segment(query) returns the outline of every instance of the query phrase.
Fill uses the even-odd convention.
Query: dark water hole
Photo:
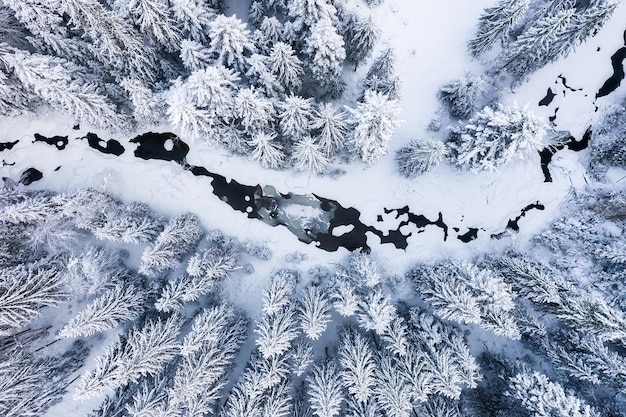
[[[556,95],[557,94],[553,93],[551,88],[548,88],[547,91],[546,96],[539,101],[538,105],[541,106],[548,106],[553,100]]]
[[[18,140],[11,142],[0,142],[0,152],[4,151],[5,150],[10,150],[20,141]]]
[[[119,156],[123,154],[125,150],[123,146],[115,139],[104,140],[99,138],[95,133],[89,133],[84,137],[78,139],[87,139],[88,143],[90,147],[99,151],[105,154],[111,154],[117,156]]]
[[[601,87],[596,95],[596,98],[602,97],[606,96],[616,90],[620,85],[625,76],[623,62],[626,58],[626,46],[619,49],[615,54],[611,56],[611,64],[613,69],[613,73],[604,83]],[[625,33],[625,40],[626,38],[626,31]]]
[[[549,165],[553,157],[557,152],[566,148],[573,151],[581,151],[587,148],[592,135],[591,127],[590,126],[584,134],[582,139],[579,141],[571,135],[564,139],[539,151],[542,171],[544,175],[544,182],[552,182],[552,177],[549,169]]]
[[[64,150],[68,143],[68,136],[54,136],[49,138],[35,132],[34,137],[35,137],[34,142],[43,142],[49,145],[54,146],[59,150]]]

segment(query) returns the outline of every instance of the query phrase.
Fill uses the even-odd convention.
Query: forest
[[[395,270],[378,243],[364,249],[310,257],[319,248],[299,242],[271,240],[272,232],[226,234],[221,216],[208,225],[199,209],[166,214],[149,202],[129,199],[116,193],[115,186],[53,189],[7,174],[26,145],[25,135],[0,144],[3,184],[0,190],[0,415],[8,417],[209,417],[626,417],[626,194],[626,94],[617,85],[609,103],[586,116],[588,145],[572,154],[584,171],[584,184],[573,184],[536,234],[516,241],[516,228],[508,227],[505,236],[492,235],[486,249],[421,259],[408,248],[394,253],[412,266]],[[131,138],[137,132],[166,131],[195,148],[238,159],[271,176],[287,171],[340,183],[353,172],[372,171],[389,160],[394,172],[387,180],[416,182],[430,175],[497,177],[518,163],[540,168],[540,154],[561,155],[573,136],[523,103],[512,105],[505,95],[578,51],[625,7],[621,0],[488,0],[463,45],[469,60],[484,68],[437,86],[437,104],[426,134],[400,140],[402,88],[412,80],[399,77],[397,53],[376,22],[391,0],[0,0],[0,123],[58,113],[68,115],[75,127]],[[186,159],[176,169],[190,168]]]

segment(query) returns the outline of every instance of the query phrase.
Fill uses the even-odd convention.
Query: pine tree
[[[236,115],[239,119],[244,131],[250,134],[257,131],[264,131],[268,130],[273,122],[275,112],[272,102],[266,97],[253,87],[244,89],[240,89],[237,94],[234,102],[236,111]]]
[[[354,127],[353,134],[351,140],[354,147],[359,153],[362,160],[368,164],[372,164],[378,160],[388,152],[388,144],[396,128],[401,123],[398,118],[400,110],[395,100],[391,100],[383,94],[371,91],[366,91],[364,98],[364,102],[358,103],[356,109],[348,109],[352,116],[352,123]]]
[[[395,100],[399,99],[400,79],[394,74],[395,57],[392,48],[387,48],[375,59],[370,68],[363,83],[363,93],[360,100],[363,101],[365,94],[368,90],[384,94],[389,98]]]
[[[376,368],[372,348],[365,337],[354,330],[348,329],[340,333],[339,357],[339,361],[342,367],[341,376],[344,386],[353,397],[360,403],[365,404],[373,394],[373,390],[377,382],[375,378],[376,374]]]
[[[129,2],[121,0],[114,0],[113,5],[114,9],[123,16],[130,19],[135,25],[139,27],[140,31],[164,47],[167,52],[174,52],[178,50],[182,35],[173,17],[170,14],[169,2],[162,0],[134,0]]]
[[[452,81],[442,86],[438,94],[439,99],[447,106],[451,117],[461,119],[469,118],[474,110],[474,106],[483,83],[482,77],[466,74],[464,78]]]
[[[99,92],[96,85],[88,83],[81,83],[81,80],[73,77],[80,76],[85,70],[61,58],[47,56],[17,51],[9,54],[1,54],[0,60],[13,69],[13,73],[21,83],[40,97],[54,107],[61,108],[71,113],[78,121],[115,129],[122,127],[122,120],[115,111],[115,107]]]
[[[538,372],[526,372],[518,374],[510,380],[510,395],[516,399],[521,401],[523,406],[531,413],[535,416],[589,417],[595,417],[600,416],[590,406],[580,399],[572,395],[568,395],[560,384],[551,381],[544,375]]]
[[[325,293],[317,287],[313,286],[309,286],[301,299],[297,309],[300,320],[300,324],[304,333],[312,340],[317,340],[325,330],[327,325],[330,320],[330,304]]]
[[[375,332],[381,335],[384,334],[396,316],[396,310],[388,296],[379,288],[375,292],[371,292],[368,296],[359,303],[359,310],[357,317],[360,325],[366,330]]]
[[[285,98],[279,105],[280,112],[279,115],[281,134],[292,142],[296,142],[301,138],[308,134],[310,130],[310,119],[312,111],[313,100],[291,94]]]
[[[263,167],[273,169],[279,168],[282,164],[285,156],[280,145],[275,142],[277,135],[274,133],[259,132],[254,134],[249,144],[253,149],[251,155],[252,158],[260,162]]]
[[[156,93],[144,85],[138,80],[127,78],[123,78],[119,83],[124,89],[130,99],[133,108],[132,111],[133,117],[140,125],[150,124],[154,125],[159,123],[164,117],[166,107],[162,101],[162,97],[158,97]]]
[[[210,50],[202,44],[191,39],[184,39],[181,44],[180,49],[180,56],[185,67],[191,71],[195,71],[204,69],[208,67],[212,60]]]
[[[490,8],[486,8],[479,19],[479,23],[476,35],[472,38],[468,44],[469,51],[472,56],[477,57],[490,49],[499,40],[504,40],[513,26],[524,16],[529,7],[530,0],[500,0],[496,5]]]
[[[352,316],[358,311],[361,301],[361,297],[357,292],[356,288],[350,283],[343,281],[339,281],[334,287],[332,295],[334,307],[341,316],[348,317]]]
[[[288,15],[294,22],[295,27],[301,30],[304,28],[311,28],[317,23],[324,19],[328,20],[331,24],[337,23],[337,9],[327,0],[293,0],[288,3]]]
[[[163,229],[163,223],[161,219],[156,219],[151,216],[140,213],[136,213],[128,208],[118,211],[105,211],[102,218],[95,227],[90,228],[96,238],[103,240],[135,244],[152,242]]]
[[[409,417],[413,409],[410,390],[408,382],[401,372],[394,366],[392,359],[388,356],[384,356],[380,361],[378,370],[376,377],[377,383],[374,389],[377,402],[387,415],[395,417]]]
[[[314,352],[313,348],[310,343],[307,342],[303,339],[298,339],[293,345],[292,351],[291,353],[292,371],[296,376],[302,376],[312,362],[314,356]]]
[[[343,398],[341,387],[341,381],[335,363],[331,361],[327,361],[316,365],[311,373],[307,378],[307,382],[309,386],[309,400],[313,413],[317,417],[332,417],[339,415]]]
[[[142,328],[132,330],[125,340],[120,340],[114,345],[108,348],[103,356],[98,357],[96,368],[84,374],[76,389],[75,398],[80,399],[86,399],[101,395],[104,391],[117,388],[126,385],[131,381],[135,382],[142,376],[158,374],[176,355],[181,347],[177,339],[180,329],[179,317],[173,316],[165,321],[158,319],[147,322]]]
[[[288,351],[291,347],[291,343],[299,334],[297,327],[296,312],[292,306],[286,306],[281,310],[272,314],[267,313],[263,314],[254,331],[259,335],[255,342],[264,358],[268,359],[279,356]]]
[[[373,258],[368,254],[362,251],[355,251],[348,256],[348,271],[352,279],[358,286],[363,288],[367,287],[371,288],[375,288],[382,283],[382,274],[379,266]]]
[[[171,9],[175,18],[182,30],[184,35],[187,35],[192,40],[202,44],[206,44],[208,40],[207,34],[209,33],[209,25],[215,16],[216,12],[205,0],[170,0]]]
[[[107,290],[101,295],[95,299],[67,323],[58,333],[58,338],[86,337],[90,336],[98,332],[102,332],[116,327],[120,322],[134,320],[142,313],[145,297],[135,288],[131,286],[116,285],[113,289]]]
[[[348,123],[346,114],[339,107],[332,103],[320,103],[314,110],[311,120],[310,126],[317,134],[316,138],[325,155],[329,156],[343,145],[348,132]]]
[[[566,31],[575,13],[575,9],[571,9],[559,10],[552,14],[540,18],[530,24],[504,52],[504,67],[513,74],[522,77],[552,61],[557,58],[553,50],[555,44]]]
[[[453,128],[449,138],[450,156],[457,165],[473,172],[484,170],[495,172],[499,168],[516,159],[524,159],[530,155],[535,155],[535,152],[544,147],[545,126],[534,114],[525,108],[507,107],[500,105],[496,108],[486,107],[464,125],[462,124]]]
[[[406,146],[399,149],[395,155],[395,159],[397,166],[399,172],[406,178],[413,179],[430,170],[443,161],[448,152],[446,147],[440,140],[426,139],[417,139],[412,141]]]
[[[305,52],[311,59],[310,65],[313,76],[318,83],[324,87],[332,86],[338,82],[342,71],[343,64],[346,54],[344,47],[344,41],[330,19],[324,18],[315,23],[311,29],[310,35],[306,40],[306,47]]]
[[[142,255],[142,261],[139,270],[142,273],[152,275],[164,272],[177,266],[185,255],[196,246],[204,233],[201,223],[197,216],[191,213],[185,213],[171,220],[157,238],[154,244],[146,248]]]
[[[360,17],[356,15],[352,15],[347,21],[344,35],[346,40],[345,46],[347,59],[357,64],[357,65],[370,55],[376,42],[380,36],[380,31],[374,22],[371,14],[366,17]]]
[[[212,53],[217,55],[217,63],[233,68],[241,70],[244,68],[245,56],[255,52],[255,47],[250,38],[250,34],[245,24],[234,15],[229,17],[223,15],[219,15],[209,23],[209,38],[211,39],[209,49]]]
[[[59,268],[53,264],[39,266],[35,264],[31,267],[20,265],[10,268],[0,269],[0,335],[9,335],[16,329],[22,327],[41,314],[40,310],[45,307],[54,307],[65,301],[67,297]]]
[[[280,385],[271,388],[263,407],[263,417],[288,417],[293,415],[293,405],[289,385],[285,383],[281,383]]]
[[[320,148],[320,146],[314,139],[308,136],[302,138],[294,144],[292,154],[295,168],[302,171],[317,173],[322,172],[329,162],[328,158],[324,154]]]
[[[275,75],[269,67],[270,64],[268,56],[259,54],[252,54],[247,60],[248,69],[245,74],[252,84],[253,85],[263,90],[268,97],[276,97],[285,90],[279,82]]]
[[[273,45],[268,57],[268,65],[278,81],[287,92],[294,92],[298,90],[302,83],[302,77],[304,72],[302,67],[302,63],[291,46],[282,42],[277,42]]]
[[[96,247],[88,246],[85,251],[77,255],[73,255],[68,258],[66,262],[66,270],[63,278],[67,285],[74,295],[81,297],[98,295],[105,289],[110,289],[116,286],[128,278],[129,271],[123,266],[122,260],[124,256],[124,252],[110,252],[100,247]]]
[[[144,417],[151,416],[168,415],[168,412],[173,412],[167,405],[167,386],[168,380],[164,372],[152,378],[145,379],[134,394],[132,399],[132,403],[127,403],[125,407],[130,417]]]

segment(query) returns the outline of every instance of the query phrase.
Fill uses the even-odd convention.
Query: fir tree
[[[273,314],[263,314],[254,331],[259,335],[255,342],[264,358],[267,359],[282,355],[291,348],[291,343],[298,335],[296,315],[295,309],[291,306],[287,306],[280,311]]]
[[[195,71],[204,69],[208,67],[212,61],[211,52],[207,47],[200,43],[191,39],[186,39],[182,41],[180,48],[180,56],[185,67],[191,71]]]
[[[269,129],[274,119],[274,108],[272,102],[253,87],[241,89],[238,92],[234,102],[236,111],[236,115],[239,119],[242,126],[247,133],[252,133],[258,131],[265,131]]]
[[[279,103],[279,107],[280,111],[279,115],[281,134],[292,142],[296,142],[301,138],[308,134],[310,127],[310,119],[312,111],[313,100],[294,95],[286,96],[283,102]]]
[[[390,325],[396,316],[396,310],[388,296],[383,293],[381,289],[377,289],[376,291],[371,293],[359,303],[359,310],[357,317],[359,323],[365,330],[372,331],[382,335]]]
[[[317,139],[320,146],[325,155],[329,156],[342,146],[348,133],[348,123],[346,114],[339,107],[332,103],[320,103],[314,110],[310,125],[313,131],[317,133]]]
[[[291,92],[297,91],[301,87],[303,72],[302,63],[291,46],[282,42],[278,42],[273,45],[268,57],[268,63],[269,67],[276,78],[286,91]]]
[[[383,94],[370,91],[366,91],[363,103],[358,103],[356,109],[348,109],[352,115],[352,123],[354,127],[353,134],[351,140],[354,147],[359,153],[362,160],[368,164],[372,164],[378,160],[388,152],[388,144],[396,128],[400,124],[399,115],[399,109],[395,100],[391,100]]]
[[[180,348],[177,338],[180,331],[180,325],[179,320],[175,315],[164,321],[158,319],[147,322],[142,328],[132,330],[125,340],[120,340],[114,345],[108,348],[103,356],[98,357],[96,368],[84,374],[76,389],[75,398],[80,399],[86,399],[101,395],[104,391],[117,388],[126,385],[131,381],[136,382],[141,376],[158,374],[168,362],[175,357]]]
[[[275,97],[285,90],[269,67],[270,64],[268,56],[257,54],[252,54],[247,60],[248,69],[245,74],[254,86],[256,86],[263,90],[268,97]]]
[[[453,118],[464,119],[470,117],[474,110],[474,106],[482,85],[483,81],[482,77],[467,74],[464,78],[453,81],[442,86],[438,94],[439,99],[447,106],[450,114]]]
[[[408,382],[404,376],[394,365],[392,360],[388,355],[381,359],[376,377],[377,384],[374,389],[377,402],[387,415],[397,417],[409,417],[413,409],[410,390]]]
[[[58,338],[67,338],[83,336],[90,336],[97,332],[102,332],[116,327],[120,322],[133,320],[141,314],[145,297],[135,288],[131,286],[116,285],[113,289],[107,290],[101,295],[95,299],[67,323],[58,333]]]
[[[174,17],[183,31],[183,34],[189,36],[192,40],[202,44],[206,44],[208,40],[209,26],[215,16],[216,12],[206,1],[200,0],[170,0],[171,7]]]
[[[243,69],[245,61],[244,56],[254,52],[256,48],[250,39],[250,34],[245,24],[234,15],[229,17],[223,15],[219,15],[209,23],[209,38],[211,39],[209,49],[213,54],[217,55],[217,63],[224,65],[231,68]]]
[[[337,23],[337,11],[333,4],[327,0],[294,0],[289,2],[287,10],[290,18],[294,21],[295,27],[301,30],[304,28],[310,28],[320,21],[326,19],[332,24]]]
[[[294,144],[293,149],[292,157],[295,163],[295,168],[302,171],[311,172],[321,172],[327,165],[329,161],[320,148],[314,139],[309,136],[302,138]]]
[[[313,348],[310,343],[307,342],[303,339],[299,339],[294,343],[293,348],[291,354],[292,372],[297,376],[302,376],[312,362],[313,361],[314,353]]]
[[[374,46],[380,36],[380,31],[375,24],[371,14],[366,17],[360,17],[353,14],[347,21],[344,35],[346,40],[345,44],[346,58],[358,65],[360,63],[371,54]]]
[[[347,329],[340,334],[339,357],[339,361],[342,367],[341,376],[344,385],[350,394],[360,403],[365,404],[373,394],[373,390],[376,384],[376,369],[373,351],[366,338],[354,330]]]
[[[313,413],[317,417],[332,417],[339,415],[343,398],[341,387],[341,383],[337,369],[333,361],[327,361],[316,365],[307,379],[309,387],[309,400]]]
[[[138,80],[127,78],[123,78],[120,83],[130,99],[133,108],[132,115],[136,122],[142,125],[150,124],[154,125],[159,123],[163,118],[165,114],[165,106],[160,97],[153,91],[144,85]]]
[[[306,40],[306,52],[311,59],[310,65],[313,76],[318,83],[324,87],[332,86],[338,82],[341,74],[344,60],[346,56],[343,39],[340,35],[330,19],[324,18],[315,23],[311,30],[310,36]]]
[[[526,109],[520,109],[516,107],[505,107],[500,104],[497,108],[486,107],[465,124],[461,124],[453,128],[449,138],[450,154],[452,160],[459,166],[474,172],[483,170],[494,171],[516,159],[524,159],[544,146],[545,126],[539,119]]]
[[[332,293],[333,305],[339,314],[345,317],[349,317],[354,315],[358,311],[361,300],[361,296],[357,292],[356,288],[348,282],[340,281],[335,285]]]
[[[156,239],[154,244],[146,248],[142,255],[142,262],[139,271],[142,273],[153,275],[164,272],[177,266],[185,255],[196,246],[204,233],[203,229],[197,216],[190,213],[186,213],[175,218],[170,221]]]
[[[249,144],[253,149],[252,150],[251,157],[259,162],[265,168],[275,169],[280,167],[282,164],[285,156],[279,143],[275,143],[277,135],[273,133],[259,132],[254,134]]]
[[[330,304],[325,293],[316,286],[309,286],[301,299],[297,310],[300,318],[300,324],[304,333],[312,340],[317,340],[325,330],[327,325],[330,321]]]
[[[469,51],[472,56],[477,57],[490,49],[499,40],[504,40],[513,26],[524,16],[529,7],[530,0],[500,0],[497,4],[490,8],[486,8],[479,19],[479,23],[476,35],[472,38],[468,44]]]
[[[424,139],[413,140],[406,146],[399,149],[395,155],[395,159],[397,166],[399,172],[406,178],[413,179],[430,170],[444,160],[448,151],[444,144],[440,140]]]
[[[375,59],[370,68],[363,83],[363,93],[360,100],[363,101],[366,91],[372,91],[384,94],[391,99],[396,100],[400,98],[399,93],[400,83],[399,79],[394,72],[395,58],[393,49],[387,48]]]

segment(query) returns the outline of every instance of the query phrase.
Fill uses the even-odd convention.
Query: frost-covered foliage
[[[447,155],[448,151],[444,143],[438,140],[428,139],[418,139],[412,141],[406,146],[399,149],[395,155],[395,159],[399,173],[404,176],[411,179],[416,177],[430,170],[444,160]]]
[[[486,107],[467,122],[453,127],[449,136],[450,157],[453,162],[460,167],[475,172],[484,171],[496,171],[500,167],[519,159],[525,159],[545,146],[545,124],[531,112],[524,108],[512,107],[505,107],[500,104],[497,108]]]
[[[347,59],[357,64],[360,63],[371,54],[372,49],[380,36],[380,31],[376,26],[371,15],[364,17],[353,15],[348,20],[345,26],[344,35],[346,42],[345,46]]]
[[[375,59],[370,68],[363,83],[363,97],[368,90],[384,94],[391,99],[395,100],[399,99],[399,95],[400,81],[394,72],[395,57],[393,49],[387,48]]]
[[[365,92],[364,101],[357,104],[357,109],[348,109],[352,117],[351,123],[354,128],[351,138],[351,144],[359,154],[362,161],[367,163],[372,164],[388,153],[388,143],[391,139],[396,127],[400,124],[399,115],[399,108],[397,102],[382,93],[369,90]]]
[[[495,6],[485,9],[479,20],[476,36],[469,41],[468,48],[472,56],[477,57],[491,48],[498,41],[504,41],[510,30],[524,15],[529,8],[530,0],[499,0]]]
[[[594,134],[593,139],[590,143],[591,150],[590,155],[589,168],[597,172],[608,166],[612,166],[622,168],[626,168],[626,145],[624,141],[626,137],[626,109],[623,102],[622,103],[609,106],[594,127]]]
[[[470,74],[466,74],[464,78],[452,81],[442,86],[438,94],[439,99],[447,106],[451,117],[461,119],[465,119],[471,116],[475,109],[475,104],[480,92],[481,87],[484,82],[483,78],[479,76],[474,76]]]

